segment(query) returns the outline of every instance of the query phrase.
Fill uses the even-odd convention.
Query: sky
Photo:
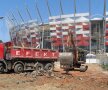
[[[13,13],[18,21],[21,22],[21,20],[17,12],[17,8],[19,10],[21,14],[25,21],[25,22],[29,20],[30,20],[27,14],[26,10],[26,6],[27,6],[32,17],[32,19],[35,19],[40,21],[40,20],[35,7],[35,1],[37,1],[38,7],[41,15],[44,22],[48,21],[49,14],[48,13],[47,7],[45,1],[46,0],[0,0],[1,1],[0,4],[0,16],[6,17],[7,16],[8,16],[10,12]],[[104,0],[91,0],[91,12],[92,16],[95,16],[96,14],[103,15]],[[5,42],[10,40],[8,27],[7,26],[5,20],[5,18],[1,20],[0,21],[0,40],[3,40]],[[90,0],[76,0],[76,12],[79,13],[85,13],[89,11],[88,2]],[[64,14],[72,14],[74,11],[74,0],[60,0],[62,1],[62,5]],[[48,0],[52,16],[59,15],[60,15],[60,11],[59,0]],[[106,5],[108,5],[108,1],[108,0],[107,1]],[[108,10],[108,6],[107,7],[107,12]]]

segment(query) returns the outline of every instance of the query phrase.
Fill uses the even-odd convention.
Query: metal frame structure
[[[7,15],[8,19],[8,22],[9,20],[11,24],[13,24],[15,30],[17,25],[18,27],[19,25],[19,30],[21,27],[23,21],[23,24],[26,23],[26,22],[23,17],[21,13],[17,7],[17,13],[20,18],[22,22],[18,22],[18,21],[13,12],[10,12],[8,16]],[[43,27],[41,31],[40,30],[39,28],[38,28],[40,33],[42,32],[40,39],[41,46],[39,47],[43,48],[44,42],[44,36],[45,28],[44,24],[45,24],[43,20],[43,18],[40,12],[37,1],[35,1],[35,9],[41,22],[42,23],[38,23],[38,25],[39,27],[39,25]],[[92,38],[91,33],[92,32],[91,28],[92,30],[91,18],[92,14],[91,16],[91,0],[88,0],[89,5],[88,3],[89,11],[89,17],[88,15],[89,19],[89,38],[90,36],[89,41],[89,51],[91,54],[92,50],[92,46],[91,46],[92,44],[92,40],[91,42]],[[76,39],[77,34],[76,33],[77,29],[76,28],[77,21],[76,19],[77,15],[76,11],[77,13],[77,9],[76,2],[78,0],[73,0],[74,6],[74,11],[73,18],[74,16],[73,21],[74,21],[73,23],[75,28],[74,29],[75,45],[78,46],[77,43],[78,45],[78,41]],[[106,0],[104,0],[104,12],[103,17],[104,15],[103,20],[103,24],[104,36],[103,34],[104,39],[103,44],[104,42],[104,51],[106,50],[106,46],[105,44],[106,40],[105,36],[106,32]],[[63,24],[62,17],[65,16],[62,6],[62,0],[60,0],[59,5],[60,9],[59,7],[60,11],[60,17],[59,15],[60,19],[60,23],[61,21],[60,25],[62,33],[64,32],[62,31],[64,31],[62,27],[63,27]],[[50,7],[49,2],[49,0],[45,0],[45,1],[47,8],[49,17],[53,17]],[[30,11],[27,4],[25,4],[25,7],[26,13],[31,21],[32,20],[34,19],[32,17]],[[62,39],[63,51],[65,51],[65,47],[64,43],[65,43],[63,39],[64,37],[62,34]],[[50,40],[52,43],[51,38],[51,34],[50,36]],[[22,38],[21,36],[22,44],[23,42]],[[18,40],[19,39],[16,39],[16,43]],[[3,17],[0,17],[1,20]],[[32,43],[31,41],[31,45],[32,47]],[[51,45],[52,47],[53,49],[53,45]],[[50,23],[50,19],[49,22],[47,23]],[[9,36],[13,37],[11,35]],[[28,20],[27,22],[29,22]],[[11,34],[13,33],[9,33]]]

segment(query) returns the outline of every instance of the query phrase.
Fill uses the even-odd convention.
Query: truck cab
[[[5,54],[5,52],[4,43],[0,42],[0,73],[4,72],[6,68],[5,69],[6,65],[4,60]]]
[[[0,43],[0,61],[4,59],[4,44],[2,43]]]

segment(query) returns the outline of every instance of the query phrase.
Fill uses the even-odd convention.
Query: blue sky
[[[12,11],[16,18],[20,21],[21,21],[21,20],[18,15],[17,13],[17,9],[15,8],[18,8],[22,15],[25,21],[28,21],[29,20],[29,16],[28,18],[25,8],[25,5],[28,5],[29,10],[33,19],[37,19],[39,18],[36,12],[35,5],[35,0],[0,0],[1,1],[0,4],[0,16],[5,16],[3,17],[7,16],[10,11]],[[91,5],[92,3],[91,7],[92,15],[98,14],[102,15],[103,13],[103,1],[105,0],[91,0]],[[0,20],[0,39],[4,41],[5,42],[10,40],[8,32],[9,31],[6,26],[5,20]],[[45,0],[37,0],[38,5],[41,15],[43,19],[43,21],[47,21],[48,19],[48,13],[46,5]],[[74,0],[61,0],[62,2],[62,3],[64,14],[70,14],[74,12],[73,3]],[[77,13],[83,13],[88,12],[88,0],[76,0]],[[58,15],[60,14],[59,1],[60,0],[48,0],[49,2],[52,15],[52,16],[54,15]],[[108,5],[107,7],[107,12],[108,10]],[[108,0],[107,0],[107,4],[108,4]]]

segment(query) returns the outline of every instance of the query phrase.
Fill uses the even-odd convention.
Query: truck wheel
[[[3,63],[0,63],[0,73],[3,73],[4,71],[4,67]]]
[[[85,72],[88,68],[88,66],[86,66],[82,65],[81,67],[80,65],[80,72]]]
[[[41,71],[43,70],[43,64],[39,63],[36,63],[34,66],[34,68],[35,70],[40,72]]]
[[[53,71],[54,69],[54,65],[51,63],[49,63],[45,65],[45,70],[49,71]]]
[[[24,71],[24,66],[21,64],[16,64],[14,68],[14,72],[16,73],[20,73]]]

